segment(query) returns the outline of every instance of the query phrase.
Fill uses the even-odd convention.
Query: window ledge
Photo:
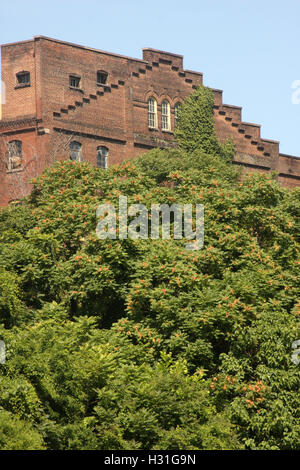
[[[75,87],[69,86],[70,91],[71,90],[78,91],[82,93],[84,93],[84,90],[78,87]]]
[[[29,82],[27,85],[27,83],[25,84],[17,84],[14,88],[16,89],[29,87],[31,86]]]
[[[158,127],[154,127],[148,126],[148,129],[151,131],[159,131],[159,128]]]
[[[6,173],[15,173],[23,171],[25,169],[22,167],[18,168],[12,169],[9,170],[6,170]]]
[[[173,135],[174,134],[173,131],[169,130],[163,130],[162,128],[162,132],[167,133]]]

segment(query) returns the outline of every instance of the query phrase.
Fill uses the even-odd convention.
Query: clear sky
[[[261,137],[280,141],[280,152],[300,156],[300,0],[151,0],[0,0],[0,44],[28,39],[36,35],[42,35],[141,59],[143,47],[150,47],[184,55],[184,68],[204,73],[204,85],[223,90],[223,102],[243,107],[242,120],[262,125]]]

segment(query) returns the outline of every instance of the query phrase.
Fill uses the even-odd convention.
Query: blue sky
[[[28,39],[36,35],[43,35],[141,59],[143,47],[151,47],[184,55],[184,68],[203,72],[205,85],[223,90],[224,103],[243,107],[242,120],[262,125],[261,137],[280,141],[280,152],[300,156],[300,1],[296,0],[193,0],[186,1],[170,0],[98,0],[13,0],[1,1],[0,44]],[[291,85],[298,79],[299,94]],[[299,104],[292,104],[293,92],[299,100]]]

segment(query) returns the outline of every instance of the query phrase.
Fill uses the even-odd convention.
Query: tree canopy
[[[300,191],[281,188],[271,174],[243,174],[229,162],[218,143],[211,143],[214,138],[208,115],[206,122],[211,132],[208,142],[189,147],[182,144],[177,149],[155,150],[106,170],[95,168],[88,164],[68,161],[58,162],[35,180],[33,193],[21,206],[2,210],[0,214],[0,338],[6,345],[6,363],[0,365],[0,447],[15,449],[300,449],[299,398],[300,366],[291,361],[292,343],[300,338],[299,222],[300,208]],[[118,204],[119,195],[127,195],[128,204],[141,203],[149,208],[152,203],[203,204],[205,209],[205,235],[203,248],[195,251],[185,250],[186,240],[99,239],[96,235],[96,209],[100,203]],[[210,113],[210,100],[203,112]]]

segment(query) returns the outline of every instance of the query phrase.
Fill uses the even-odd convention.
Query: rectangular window
[[[80,88],[80,77],[71,75],[69,77],[69,86],[75,88]]]
[[[97,74],[97,84],[103,84],[101,85],[106,84],[108,75],[108,73],[103,71],[98,71]]]
[[[22,163],[22,141],[17,140],[13,140],[13,141],[8,142],[7,147],[8,152],[7,159],[7,170],[10,171],[17,169],[21,169]]]
[[[17,84],[20,85],[30,85],[30,73],[28,72],[21,72],[16,75],[17,79]]]
[[[149,112],[149,117],[148,119],[149,123],[148,121],[148,126],[154,128],[155,126],[155,114],[151,112]]]
[[[169,130],[168,121],[168,116],[162,115],[162,130],[168,131]]]

